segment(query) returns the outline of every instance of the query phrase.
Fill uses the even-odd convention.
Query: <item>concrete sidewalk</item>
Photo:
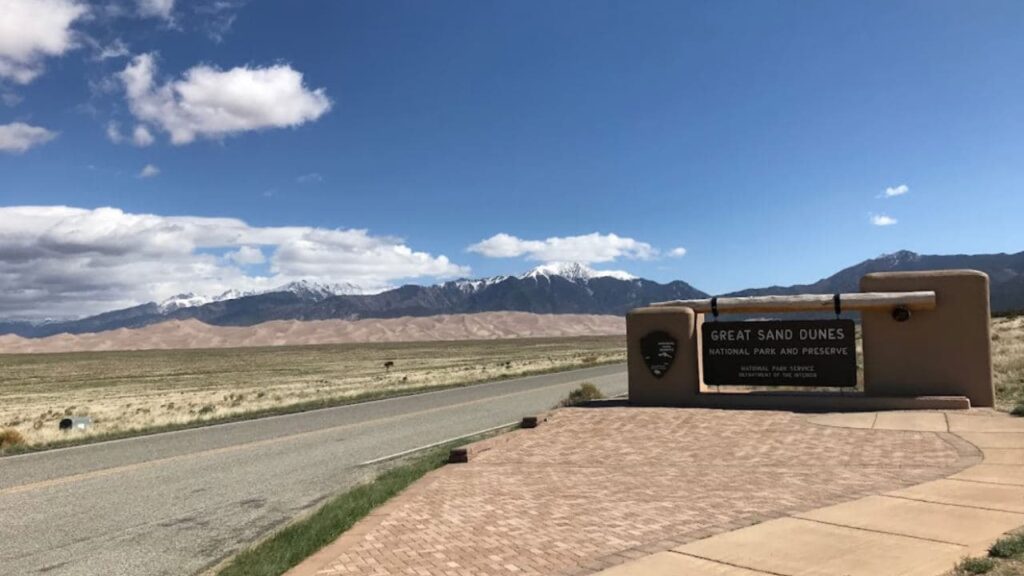
[[[649,555],[600,572],[601,576],[649,576],[672,575],[703,576],[797,576],[824,575],[864,576],[905,575],[935,576],[946,573],[964,556],[983,554],[987,547],[1005,532],[1024,526],[1024,420],[993,413],[892,412],[873,414],[834,414],[809,418],[820,425],[861,429],[909,430],[952,433],[980,449],[985,461],[942,479],[797,514],[721,534]]]

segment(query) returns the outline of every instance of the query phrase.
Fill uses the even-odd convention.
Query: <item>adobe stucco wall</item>
[[[874,396],[965,395],[976,408],[994,405],[991,352],[989,293],[989,280],[987,274],[971,270],[875,273],[864,276],[860,284],[861,291],[898,291],[931,290],[936,291],[936,306],[934,310],[914,311],[909,321],[901,322],[894,319],[891,311],[862,312],[865,394]]]
[[[699,368],[695,314],[692,309],[684,307],[652,307],[633,310],[627,314],[627,357],[630,404],[657,406],[672,406],[693,405],[698,392],[699,380]],[[646,335],[659,330],[667,333],[675,339],[677,344],[676,356],[669,370],[660,378],[655,377],[648,368],[643,360],[640,341]]]

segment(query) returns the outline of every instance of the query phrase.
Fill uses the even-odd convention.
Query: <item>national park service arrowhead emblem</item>
[[[641,338],[641,353],[647,367],[656,378],[662,377],[670,368],[676,355],[677,347],[677,340],[664,331],[654,331]]]

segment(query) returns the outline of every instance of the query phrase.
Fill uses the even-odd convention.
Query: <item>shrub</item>
[[[1002,558],[1014,558],[1024,555],[1024,533],[1002,537],[989,549],[989,555],[993,557]]]
[[[1024,416],[1024,403],[1019,403],[1011,410],[1011,414],[1015,416]]]
[[[198,414],[206,414],[214,412],[216,410],[216,406],[215,406],[211,404],[207,404],[202,407],[198,410]]]
[[[575,406],[590,401],[604,398],[604,395],[593,383],[585,382],[578,388],[571,391],[566,399],[562,403],[563,406]]]
[[[956,567],[956,574],[973,575],[984,574],[992,570],[996,564],[993,559],[984,557],[969,557],[963,559]]]
[[[5,429],[0,432],[0,449],[4,449],[19,445],[25,444],[25,440],[22,434],[18,431],[14,429]]]

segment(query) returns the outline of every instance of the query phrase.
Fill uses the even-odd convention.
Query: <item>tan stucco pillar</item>
[[[936,306],[935,310],[913,311],[909,320],[902,322],[895,320],[891,311],[866,312],[862,313],[865,393],[870,396],[890,396],[953,395],[966,396],[974,407],[992,406],[994,402],[990,330],[989,281],[987,274],[971,270],[876,273],[865,275],[860,282],[861,292],[932,290],[936,292]]]
[[[631,404],[663,406],[675,406],[692,404],[698,392],[699,387],[697,342],[694,310],[684,307],[650,307],[637,309],[627,313],[627,348],[629,399]],[[660,331],[669,334],[676,343],[676,354],[669,369],[659,377],[654,375],[643,358],[642,341],[646,336]]]

